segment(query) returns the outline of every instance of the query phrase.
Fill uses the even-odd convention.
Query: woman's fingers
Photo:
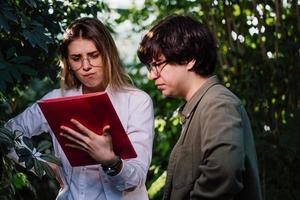
[[[93,135],[92,131],[83,125],[78,121],[74,119],[69,120],[81,131],[81,133],[85,134],[87,136],[92,138],[93,136]]]
[[[73,148],[87,152],[89,151],[85,148],[81,146],[73,144],[68,143],[66,144],[65,145],[65,146]]]
[[[73,142],[77,144],[78,145],[65,145],[70,147],[80,149],[76,147],[80,146],[82,149],[80,150],[83,150],[84,148],[85,152],[87,148],[88,150],[87,141],[90,138],[88,138],[80,133],[70,128],[65,126],[61,126],[61,129],[67,133],[60,133],[60,135]]]
[[[110,135],[109,128],[110,130],[110,125],[106,125],[105,127],[104,125],[103,131],[103,135],[106,136]]]
[[[67,145],[66,143],[65,146],[87,152],[90,156],[101,163],[107,160],[107,156],[109,158],[112,153],[112,145],[110,133],[110,126],[108,125],[104,126],[102,130],[104,134],[100,135],[99,135],[93,132],[81,124],[77,121],[73,119],[70,121],[76,126],[75,130],[71,128],[65,126],[61,126],[62,133],[61,131],[60,135],[64,137],[70,141]]]
[[[76,137],[77,136],[73,137],[74,136],[73,133],[68,132],[73,135],[66,134],[64,133],[60,133],[60,135],[73,142],[81,146],[86,149],[87,149],[87,145],[84,139],[85,138],[81,139]]]
[[[69,133],[67,134],[61,133],[61,135],[67,138],[68,139],[69,139],[73,141],[74,138],[82,141],[85,141],[86,136],[70,128],[65,126],[61,126],[61,128],[63,131]],[[72,139],[71,139],[71,136],[72,138]]]

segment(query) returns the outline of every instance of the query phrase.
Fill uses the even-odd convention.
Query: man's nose
[[[151,80],[155,80],[159,77],[157,73],[156,74],[155,70],[151,70],[149,73],[149,79]]]

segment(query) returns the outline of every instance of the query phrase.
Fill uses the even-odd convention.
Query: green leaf
[[[24,135],[22,139],[23,141],[27,146],[29,148],[30,148],[32,151],[34,147],[32,141],[30,140],[31,139],[25,136]]]
[[[13,68],[10,68],[9,72],[10,72],[11,77],[16,81],[21,81],[21,77],[22,79],[21,74],[22,73],[18,72],[20,71]]]
[[[29,156],[19,156],[18,162],[20,162],[21,163],[26,161],[28,157]]]
[[[17,173],[13,175],[12,180],[13,185],[17,188],[20,189],[26,186],[27,186],[27,185],[29,182],[26,175],[22,173]]]
[[[55,178],[56,176],[55,172],[54,172],[50,166],[45,162],[41,162],[43,161],[40,162],[43,170],[45,171],[46,175],[47,175],[52,178]]]
[[[50,154],[43,154],[39,156],[41,157],[40,158],[46,161],[57,164],[57,165],[61,166],[61,161],[57,158],[54,156]]]
[[[1,79],[0,80],[0,93],[2,90],[2,92],[6,91],[7,87],[7,84],[6,83],[1,81]],[[1,74],[0,76],[1,77]]]
[[[3,69],[7,68],[8,64],[4,59],[0,53],[0,70]]]
[[[45,52],[48,52],[48,48],[47,43],[48,43],[48,39],[41,30],[36,29],[36,32],[34,33],[37,45],[42,48]]]
[[[37,21],[35,20],[31,20],[30,24],[33,28],[34,26],[36,30],[35,29],[35,33],[36,31],[37,30],[43,30],[42,27],[43,29],[43,25]]]
[[[37,147],[37,151],[41,152],[46,150],[50,148],[51,148],[52,144],[52,143],[46,140],[44,140],[40,142]]]
[[[13,141],[11,138],[1,132],[0,133],[0,139],[6,140],[9,141]]]
[[[19,64],[22,63],[27,63],[32,60],[32,58],[27,56],[19,56],[17,57],[13,57],[15,58],[11,59],[11,62]]]
[[[17,22],[17,18],[15,14],[14,15],[14,11],[10,8],[7,7],[3,9],[2,12],[6,18],[12,21]]]
[[[19,156],[23,156],[27,157],[32,155],[32,152],[26,148],[24,147],[20,148],[18,148],[17,147],[16,152]]]
[[[4,127],[1,127],[0,130],[0,134],[3,134],[7,136],[11,139],[14,139],[14,135],[11,131]]]
[[[0,137],[0,144],[3,144],[9,148],[12,148],[14,145],[14,143],[10,140],[6,138],[2,137]]]
[[[11,31],[10,30],[9,24],[8,23],[4,16],[0,13],[0,29],[3,29],[7,32]]]
[[[27,157],[27,159],[25,161],[25,166],[27,170],[31,170],[33,168],[34,164],[34,158],[31,156]]]
[[[13,80],[11,76],[8,71],[4,70],[5,71],[1,70],[0,73],[0,85],[4,87],[5,85],[5,83],[13,83]]]
[[[37,6],[37,5],[35,1],[36,0],[25,0],[26,3],[31,7],[36,8]]]
[[[6,63],[0,61],[0,70],[5,69],[7,67]]]
[[[32,45],[30,46],[35,47],[37,42],[35,38],[32,34],[32,33],[26,30],[25,29],[22,33],[21,31],[21,35],[27,40],[28,40],[28,42]]]
[[[23,134],[21,131],[17,130],[15,130],[13,134],[14,136],[14,138],[15,140],[21,137]]]
[[[36,73],[36,71],[29,66],[20,64],[15,64],[17,65],[13,65],[14,68],[21,72],[25,74],[34,76]]]
[[[32,31],[24,30],[21,34],[25,39],[29,41],[33,48],[34,47],[37,45],[42,48],[45,52],[48,52],[48,48],[47,43],[51,42],[49,37],[45,35],[45,30],[40,23],[38,23],[33,25],[35,26],[34,29]]]
[[[161,189],[162,191],[163,186],[165,185],[166,177],[166,171],[164,171],[152,184],[148,190],[148,195],[149,193],[150,198],[153,198]]]
[[[14,146],[14,142],[12,138],[10,137],[9,133],[6,133],[6,130],[2,128],[0,131],[0,143],[5,145],[10,148],[12,148]]]
[[[233,10],[233,15],[236,17],[240,15],[241,14],[241,10],[239,4],[234,4],[233,6],[234,12]]]
[[[37,176],[40,178],[45,174],[43,174],[44,170],[43,167],[41,163],[42,161],[37,160],[39,159],[34,159],[34,170]]]
[[[15,54],[16,52],[16,48],[13,46],[9,48],[6,52],[6,58],[8,59],[12,58]]]

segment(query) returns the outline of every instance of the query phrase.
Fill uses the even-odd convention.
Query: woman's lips
[[[94,74],[95,73],[91,73],[87,74],[83,75],[83,76],[89,78],[87,77],[92,77]]]

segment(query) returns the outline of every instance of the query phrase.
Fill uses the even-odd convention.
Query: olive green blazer
[[[212,76],[204,84],[180,110],[182,121],[182,131],[179,139],[172,151],[169,161],[164,195],[164,199],[179,200],[197,199],[200,200],[208,199],[213,200],[262,200],[255,147],[250,124],[247,114],[242,104],[238,98],[224,86],[220,84],[216,76]]]

